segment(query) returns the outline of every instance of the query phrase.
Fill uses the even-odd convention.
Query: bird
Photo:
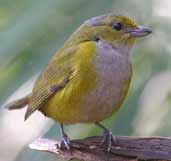
[[[25,121],[37,110],[60,124],[62,137],[59,147],[64,147],[69,150],[72,146],[69,138],[64,129],[64,124],[89,123],[93,123],[103,130],[103,135],[101,145],[107,147],[106,151],[110,151],[111,145],[115,143],[115,139],[110,130],[100,123],[103,120],[110,117],[119,110],[128,92],[132,76],[131,52],[137,38],[149,35],[152,31],[150,28],[138,25],[135,21],[126,16],[109,13],[91,18],[83,22],[83,23],[68,39],[61,48],[59,48],[40,75],[35,83],[31,93],[4,106],[9,110],[20,109],[26,106],[28,106],[25,115]]]

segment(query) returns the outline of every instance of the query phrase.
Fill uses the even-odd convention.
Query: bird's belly
[[[81,123],[102,121],[104,119],[112,115],[116,111],[118,110],[122,103],[127,93],[129,86],[132,74],[131,66],[129,62],[128,58],[122,56],[118,53],[114,51],[109,48],[104,47],[98,51],[97,48],[97,54],[95,59],[93,63],[95,72],[94,77],[88,76],[90,72],[88,73],[84,73],[85,76],[81,85],[77,81],[68,85],[68,86],[59,92],[53,97],[51,99],[41,110],[44,114],[52,118],[57,121],[70,124],[75,123]],[[92,82],[96,82],[95,86],[92,87],[87,90],[87,86]]]
[[[102,67],[99,72],[99,76],[100,80],[95,89],[90,93],[85,96],[81,106],[80,115],[82,115],[82,122],[92,122],[101,121],[110,116],[119,109],[127,93],[129,86],[131,78],[131,68],[129,64],[126,65],[122,64],[122,62],[120,62],[121,64],[119,65],[123,65],[125,66],[120,67],[120,69],[115,65],[112,64],[105,67],[105,66]]]

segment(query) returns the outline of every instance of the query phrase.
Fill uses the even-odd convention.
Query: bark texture
[[[30,148],[36,150],[49,152],[61,157],[67,160],[76,159],[80,161],[152,161],[150,160],[157,161],[167,161],[171,160],[171,138],[169,137],[151,137],[147,138],[129,137],[122,137],[120,136],[116,137],[116,145],[112,146],[110,152],[105,151],[104,148],[100,147],[99,146],[102,138],[97,136],[95,137],[90,137],[85,139],[79,140],[74,140],[70,143],[72,143],[72,147],[71,151],[69,151],[64,148],[59,149],[56,145],[60,142],[58,141],[41,138],[35,141],[29,145]]]

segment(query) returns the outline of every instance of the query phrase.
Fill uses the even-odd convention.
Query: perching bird
[[[109,117],[119,109],[127,94],[132,76],[132,70],[130,56],[131,58],[131,50],[134,45],[136,38],[146,36],[152,32],[150,29],[142,26],[138,26],[134,21],[124,16],[112,14],[107,14],[92,18],[91,18],[83,23],[70,37],[65,43],[62,48],[60,48],[52,58],[46,68],[41,74],[35,84],[32,93],[20,99],[6,105],[6,108],[11,110],[16,109],[20,109],[27,105],[27,110],[25,116],[25,120],[28,119],[31,114],[37,110],[41,111],[46,116],[51,118],[60,123],[63,137],[60,146],[63,145],[70,150],[71,144],[69,139],[63,128],[63,124],[88,123],[94,123],[104,130],[104,134],[102,144],[107,145],[107,150],[109,151],[112,143],[114,143],[114,139],[110,131],[102,125],[99,122]]]

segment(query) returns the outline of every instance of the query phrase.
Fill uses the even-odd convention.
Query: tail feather
[[[28,106],[30,95],[27,95],[26,97],[16,100],[4,106],[6,107],[3,107],[9,110],[21,109],[22,108],[26,106],[27,104]]]

